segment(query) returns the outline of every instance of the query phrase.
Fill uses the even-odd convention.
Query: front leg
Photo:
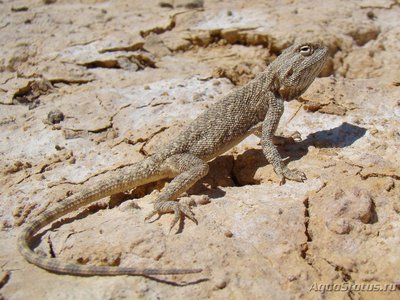
[[[274,145],[282,146],[283,145],[294,144],[302,141],[301,134],[297,131],[291,133],[287,136],[279,136],[275,135],[272,137],[272,141]],[[261,139],[262,135],[262,125],[252,129],[252,134],[256,135],[257,137]]]
[[[304,173],[300,171],[296,170],[291,170],[284,164],[280,155],[275,147],[273,142],[274,134],[276,130],[284,110],[284,105],[283,100],[279,97],[274,96],[270,96],[268,103],[269,105],[267,113],[262,125],[261,143],[264,155],[273,167],[275,172],[280,178],[280,184],[284,183],[286,179],[302,182],[307,178]]]

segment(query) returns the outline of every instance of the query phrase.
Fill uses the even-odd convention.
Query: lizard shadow
[[[215,160],[210,162],[210,173],[189,192],[191,194],[205,194],[214,199],[225,196],[225,192],[218,188],[222,185],[213,183],[213,178],[218,178],[227,184],[221,186],[241,186],[249,184],[256,184],[253,178],[258,169],[269,164],[263,153],[262,149],[249,149],[240,154],[234,159],[233,155],[220,156]],[[287,157],[285,163],[298,160],[307,154],[311,145],[317,148],[344,148],[349,146],[365,135],[366,129],[362,127],[344,122],[339,126],[331,129],[318,131],[310,134],[303,140],[295,143],[278,146],[278,150],[282,157]],[[204,187],[208,184],[209,188]],[[225,163],[221,162],[225,159]],[[223,169],[228,167],[228,170]]]
[[[38,247],[43,241],[43,236],[45,236],[47,232],[52,231],[61,227],[62,225],[70,223],[78,219],[82,219],[90,215],[95,213],[104,207],[94,204],[74,216],[67,218],[65,218],[55,222],[48,228],[35,235],[31,242],[31,247],[34,248]],[[189,281],[180,282],[172,280],[168,280],[163,278],[159,278],[154,275],[139,275],[152,280],[164,284],[179,287],[194,285],[204,282],[209,281],[209,278],[205,277]],[[47,241],[49,250],[49,253],[52,258],[56,258],[56,256],[53,249],[53,245],[50,236],[48,236]],[[181,218],[178,231],[183,229],[183,220]],[[91,277],[91,275],[81,275],[77,274],[74,276],[85,277]],[[50,271],[49,272],[59,275],[64,275],[69,276],[68,274],[64,274]]]
[[[202,278],[197,280],[181,283],[176,282],[174,281],[162,279],[152,276],[146,275],[142,276],[145,277],[154,281],[165,284],[178,287],[182,287],[187,286],[194,285],[204,282],[211,280],[208,278]]]
[[[344,148],[350,146],[359,139],[364,136],[367,130],[365,128],[352,124],[344,122],[340,126],[333,128],[319,131],[310,134],[303,140],[294,144],[285,145],[282,150],[284,155],[286,151],[290,151],[288,162],[300,159],[308,153],[308,147],[313,146],[320,149],[325,148]]]
[[[299,142],[278,146],[278,150],[282,157],[286,158],[285,163],[298,160],[307,154],[310,146],[321,149],[322,148],[344,148],[349,146],[365,135],[367,130],[362,127],[344,122],[340,126],[333,128],[319,131],[309,134],[306,138]],[[257,170],[258,169],[267,165],[268,163],[263,153],[262,149],[250,149],[238,156],[238,160],[242,160],[243,165],[247,159],[256,162],[252,165],[246,165],[247,178],[253,178]]]

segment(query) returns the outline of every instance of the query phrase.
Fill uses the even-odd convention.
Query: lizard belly
[[[220,145],[220,147],[217,147],[211,151],[207,151],[207,152],[202,151],[202,153],[195,153],[198,151],[194,151],[194,153],[193,154],[206,161],[209,161],[226,152],[238,144],[251,134],[251,132],[249,131],[245,133],[237,136],[236,136],[228,141]]]

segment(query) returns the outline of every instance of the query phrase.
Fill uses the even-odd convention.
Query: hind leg
[[[174,218],[170,224],[170,231],[174,226],[184,215],[197,224],[197,220],[195,218],[193,213],[188,206],[175,201],[179,195],[186,191],[194,184],[208,173],[209,168],[207,163],[199,158],[191,154],[178,154],[166,159],[163,166],[168,168],[177,175],[168,185],[157,198],[154,205],[154,209],[144,220],[148,220],[156,214],[174,213]]]

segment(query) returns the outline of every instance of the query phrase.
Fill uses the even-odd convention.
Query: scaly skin
[[[151,182],[164,178],[174,178],[156,199],[153,212],[147,216],[146,221],[156,214],[175,213],[170,229],[184,216],[198,223],[189,207],[174,200],[208,173],[208,161],[227,151],[252,133],[260,136],[263,152],[283,184],[286,179],[303,182],[307,177],[301,171],[287,169],[273,143],[274,134],[284,109],[284,102],[297,98],[306,90],[320,72],[328,57],[327,48],[319,43],[297,43],[288,48],[260,74],[246,85],[229,93],[198,117],[170,143],[150,157],[131,166],[120,169],[114,175],[67,198],[51,209],[41,214],[29,223],[22,231],[18,240],[19,251],[29,262],[52,272],[87,276],[96,275],[144,275],[197,273],[202,269],[147,269],[104,266],[91,266],[65,263],[53,258],[42,257],[32,251],[30,246],[34,236],[44,227],[60,217],[81,207],[105,197]]]

